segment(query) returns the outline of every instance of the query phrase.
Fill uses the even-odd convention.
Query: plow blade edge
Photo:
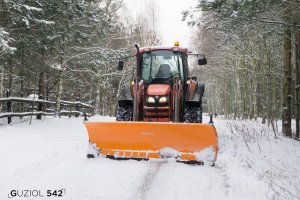
[[[215,163],[218,151],[216,128],[212,125],[208,124],[182,123],[158,123],[136,122],[86,122],[85,125],[87,129],[90,142],[98,150],[100,155],[115,158],[129,158],[144,159],[172,157],[179,161],[194,161]]]

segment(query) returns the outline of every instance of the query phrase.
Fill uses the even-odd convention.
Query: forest
[[[134,54],[134,44],[142,46],[153,46],[162,44],[156,21],[158,16],[155,5],[152,0],[145,1],[145,11],[136,18],[121,10],[126,8],[124,1],[119,0],[0,0],[0,99],[8,96],[27,97],[32,94],[37,94],[38,98],[56,102],[55,112],[59,113],[61,100],[72,101],[79,100],[94,106],[93,114],[114,116],[115,108],[122,84],[130,79],[131,68],[119,73],[116,69],[119,58]],[[282,120],[283,133],[287,136],[299,139],[300,103],[300,1],[294,0],[199,0],[196,6],[182,12],[182,19],[191,27],[192,35],[191,40],[193,45],[189,49],[205,54],[208,60],[208,65],[203,68],[193,69],[191,73],[196,74],[206,85],[206,93],[208,104],[208,112],[223,115],[232,119],[254,119],[261,118],[275,130],[277,120]],[[0,112],[4,112],[4,106],[0,104]],[[20,111],[25,108],[19,107],[14,111]]]
[[[209,1],[201,0],[196,8],[183,12],[183,17],[190,25],[199,27],[195,38],[198,42],[197,48],[206,54],[209,60],[208,67],[202,72],[209,81],[209,111],[224,114],[229,118],[238,119],[253,119],[262,118],[276,130],[274,121],[282,119],[282,131],[286,136],[299,138],[300,102],[300,2],[296,0],[257,0],[253,1],[241,0],[223,0]],[[196,17],[198,12],[202,12],[201,16]],[[296,119],[296,124],[292,123],[292,119]]]

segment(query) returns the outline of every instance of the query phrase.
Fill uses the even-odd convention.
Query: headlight
[[[159,99],[159,103],[166,103],[168,99],[166,98],[168,97],[162,97]]]
[[[146,101],[149,103],[155,103],[155,99],[152,97],[148,97]]]

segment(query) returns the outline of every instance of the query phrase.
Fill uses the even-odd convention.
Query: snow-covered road
[[[219,136],[220,153],[215,167],[205,166],[193,166],[171,161],[167,162],[161,161],[119,161],[101,158],[90,160],[86,158],[86,151],[88,138],[81,119],[48,119],[41,121],[34,121],[30,126],[25,122],[17,124],[0,126],[0,200],[9,198],[12,189],[19,192],[26,190],[39,190],[44,197],[13,197],[13,199],[47,199],[80,200],[139,199],[161,199],[166,200],[171,199],[246,199],[299,199],[300,193],[300,180],[298,176],[300,172],[300,146],[298,142],[281,137],[275,140],[267,126],[261,126],[255,122],[236,122],[219,119],[215,120]],[[63,190],[63,197],[47,197],[47,190]],[[106,121],[114,119],[102,117],[96,120]],[[285,155],[289,153],[289,158]]]

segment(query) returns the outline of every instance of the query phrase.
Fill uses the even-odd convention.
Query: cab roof
[[[166,46],[167,47],[159,46],[151,46],[147,47],[143,47],[139,49],[139,53],[141,53],[141,54],[145,52],[151,51],[164,50],[171,51],[175,51],[180,52],[184,54],[190,53],[192,52],[189,52],[187,48],[184,48],[176,46],[168,46],[170,47]]]

